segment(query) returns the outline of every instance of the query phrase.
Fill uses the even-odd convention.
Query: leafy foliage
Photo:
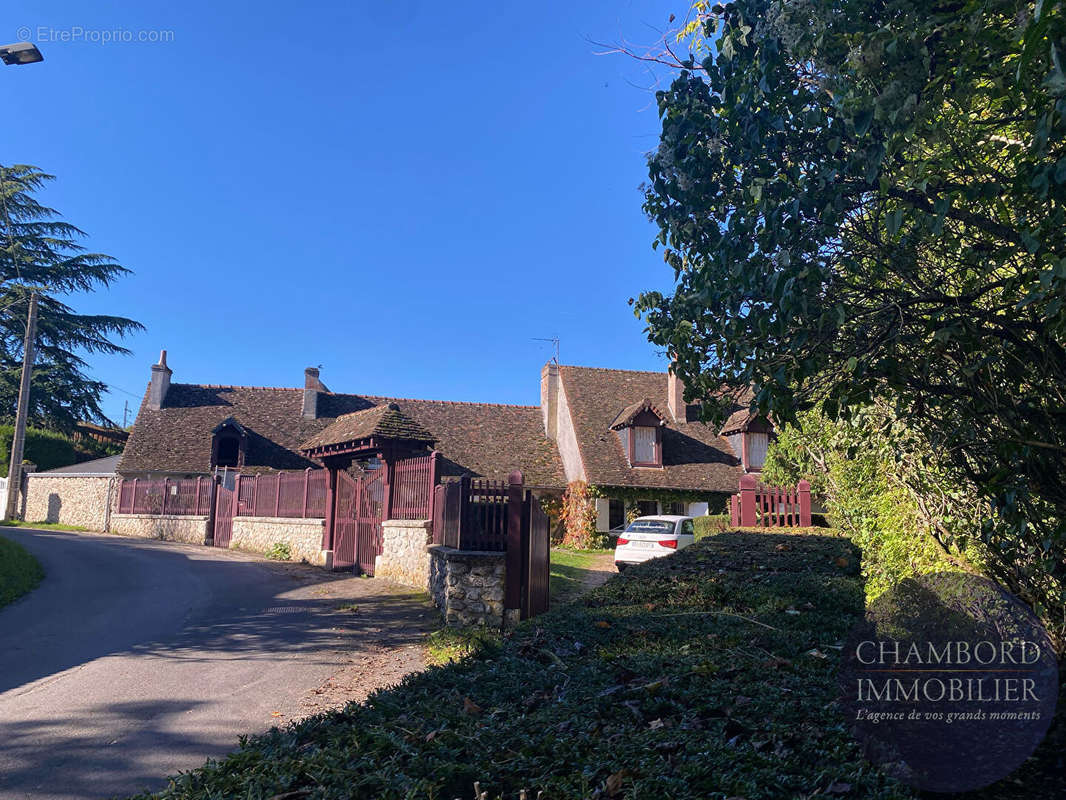
[[[651,157],[645,208],[661,229],[658,241],[678,283],[672,297],[648,291],[637,302],[652,341],[676,354],[675,372],[720,416],[746,386],[755,387],[755,405],[785,422],[818,400],[829,417],[846,419],[881,398],[973,487],[992,510],[982,524],[990,574],[1063,625],[1062,583],[1066,576],[1066,142],[1066,79],[1062,67],[1066,20],[1063,4],[992,0],[931,3],[917,0],[740,0],[706,11],[704,33],[716,46],[700,66],[692,62],[658,98],[663,127],[659,148]],[[722,385],[735,387],[734,396],[717,395]]]
[[[28,428],[26,432],[24,451],[24,460],[36,464],[39,470],[47,470],[69,465],[84,459],[69,437],[55,431],[33,428]],[[10,466],[10,454],[15,428],[11,425],[0,425],[0,476],[6,477]]]
[[[596,506],[589,485],[583,481],[573,481],[568,484],[562,499],[562,510],[561,515],[565,530],[561,545],[570,549],[585,550],[596,548],[602,538],[596,529]]]
[[[265,553],[267,559],[287,561],[292,559],[292,551],[289,543],[282,541],[275,541]]]
[[[140,324],[124,317],[78,314],[60,298],[109,286],[128,271],[106,255],[88,252],[78,243],[85,233],[60,219],[57,211],[41,204],[35,197],[53,177],[30,165],[0,166],[0,310],[0,418],[12,419],[15,415],[31,286],[40,289],[36,362],[32,373],[30,421],[67,431],[79,420],[107,421],[98,404],[107,385],[86,376],[84,353],[128,353],[113,338],[142,329]]]
[[[981,518],[989,513],[986,505],[975,498],[973,487],[956,483],[940,469],[921,438],[909,435],[887,407],[870,407],[846,421],[833,422],[816,410],[801,413],[798,424],[782,429],[769,451],[762,477],[769,482],[793,483],[803,477],[811,481],[813,492],[825,498],[835,524],[862,548],[867,596],[872,599],[905,578],[932,572],[975,569],[983,563],[984,549],[976,534]]]

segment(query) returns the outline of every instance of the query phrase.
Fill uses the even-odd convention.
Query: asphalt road
[[[426,611],[418,601],[401,597],[384,582],[328,573],[305,566],[275,564],[231,551],[109,536],[6,529],[1,534],[22,544],[41,561],[47,576],[38,590],[0,611],[0,799],[41,800],[105,798],[165,787],[165,777],[231,751],[242,734],[259,732],[300,715],[309,693],[351,662],[362,646],[410,647],[427,629]],[[358,601],[357,615],[337,611],[340,603]]]

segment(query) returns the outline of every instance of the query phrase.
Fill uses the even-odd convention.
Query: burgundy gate
[[[213,526],[213,545],[217,547],[228,548],[232,537],[233,522],[236,490],[225,488],[224,483],[217,483],[216,490]]]
[[[334,521],[334,569],[342,569],[358,566],[363,574],[373,576],[376,556],[381,553],[382,537],[381,525],[384,508],[384,469],[353,478],[346,472],[337,472],[337,486],[336,509]]]

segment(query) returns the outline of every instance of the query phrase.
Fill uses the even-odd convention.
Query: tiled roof
[[[624,371],[561,365],[559,370],[588,483],[602,486],[624,486],[724,492],[736,492],[742,471],[739,461],[726,440],[719,436],[717,430],[699,421],[675,422],[670,416],[662,430],[663,467],[630,467],[617,436],[609,428],[618,415],[618,406],[637,404],[648,398],[657,408],[668,408],[668,373]]]
[[[347,394],[319,394],[317,419],[302,418],[302,389],[214,386],[172,383],[162,410],[149,409],[146,395],[118,469],[120,473],[164,472],[193,474],[210,472],[212,429],[230,416],[249,432],[245,464],[247,470],[300,469],[318,465],[299,454],[298,449],[345,415],[395,402],[403,414],[433,435],[443,475],[471,474],[502,480],[516,467],[523,471],[528,486],[563,487],[566,481],[556,447],[545,437],[539,407],[401,399]]]
[[[384,404],[338,417],[334,422],[300,446],[300,450],[305,451],[328,445],[376,437],[389,438],[428,443],[434,441],[435,437],[420,424],[401,412],[395,403]]]
[[[668,417],[656,408],[649,398],[644,398],[639,401],[631,404],[620,411],[609,426],[613,430],[626,426],[632,423],[635,418],[644,411],[649,411],[654,414],[665,423],[668,422]]]

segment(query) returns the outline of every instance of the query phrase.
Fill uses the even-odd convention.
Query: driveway
[[[5,529],[1,533],[31,551],[45,568],[46,578],[36,591],[0,611],[0,799],[101,798],[164,787],[166,776],[231,752],[242,734],[260,732],[350,699],[362,699],[371,689],[394,682],[407,672],[421,667],[421,641],[437,617],[424,598],[379,580],[359,578],[218,549],[100,535]]]

